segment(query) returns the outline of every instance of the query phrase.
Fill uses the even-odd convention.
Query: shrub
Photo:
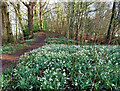
[[[24,49],[24,48],[29,46],[26,44],[21,44],[19,43],[15,45],[10,43],[6,45],[4,45],[1,47],[2,51],[0,52],[5,53],[11,53],[19,49]]]
[[[58,37],[60,38],[47,38],[45,41],[46,43],[51,44],[73,44],[74,42],[74,40],[70,40],[69,38],[69,40],[66,38],[62,36]],[[76,43],[81,44],[81,41],[76,41],[75,39],[75,45]],[[83,42],[83,45],[90,44],[90,43],[87,43]],[[93,43],[91,43],[91,44],[92,44]]]
[[[52,90],[50,89],[57,90],[115,90],[113,91],[118,90],[120,85],[118,75],[119,77],[119,69],[118,64],[120,63],[119,60],[119,46],[108,46],[108,48],[105,47],[107,46],[86,46],[66,45],[57,45],[53,44],[55,45],[46,45],[41,48],[36,49],[32,51],[21,56],[15,68],[13,68],[9,69],[4,72],[3,73],[2,90],[8,89],[10,88],[16,90],[14,89],[25,90],[25,89],[32,90]]]

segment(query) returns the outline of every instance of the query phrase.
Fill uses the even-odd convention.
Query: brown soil
[[[28,47],[20,50],[18,50],[15,52],[11,54],[2,54],[2,69],[3,71],[9,67],[14,66],[15,66],[15,62],[20,58],[20,55],[22,55],[26,52],[28,52],[32,50],[40,47],[44,45],[44,41],[46,37],[46,36],[45,32],[37,32],[35,35],[37,36],[36,40],[30,43],[31,42],[27,42],[26,44],[31,46]]]

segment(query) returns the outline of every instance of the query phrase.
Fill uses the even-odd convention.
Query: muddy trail
[[[34,35],[37,36],[36,40],[35,40],[32,42],[26,42],[27,45],[29,45],[29,47],[19,50],[18,50],[15,52],[11,54],[2,54],[2,71],[3,71],[9,67],[14,66],[15,66],[15,62],[20,58],[21,54],[22,56],[25,52],[29,52],[34,49],[41,47],[45,44],[44,41],[46,37],[46,36],[45,32],[38,32]]]

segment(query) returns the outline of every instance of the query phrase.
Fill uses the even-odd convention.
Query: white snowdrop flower
[[[63,75],[66,76],[66,73],[64,71]]]
[[[3,85],[0,86],[3,87]]]
[[[45,86],[46,85],[46,81],[44,81]]]
[[[38,77],[38,80],[40,80],[40,77]]]
[[[53,81],[54,80],[50,78],[49,81]]]
[[[40,65],[37,64],[36,66],[38,67]]]
[[[81,73],[80,69],[79,72],[80,73]]]
[[[79,84],[76,82],[75,85],[76,86]]]
[[[40,79],[40,81],[43,81],[43,79]]]
[[[63,83],[66,84],[66,81]]]
[[[112,86],[115,86],[113,83]]]
[[[14,73],[15,72],[18,70],[14,69]]]
[[[62,70],[65,71],[65,69]]]
[[[28,89],[32,89],[34,87],[32,86]]]
[[[60,86],[60,82],[59,81],[58,86]]]
[[[59,71],[58,67],[56,70],[57,71]]]
[[[50,89],[53,89],[52,85],[51,87],[50,85]]]
[[[46,80],[46,78],[44,76],[42,79]]]
[[[106,67],[109,68],[109,66]]]
[[[56,77],[56,81],[60,81],[57,79]]]
[[[118,65],[118,63],[114,64],[117,65]]]
[[[54,75],[58,74],[54,71],[53,74]]]
[[[66,78],[69,80],[71,78]]]
[[[115,57],[112,58],[115,59]]]
[[[54,68],[51,69],[54,70]]]
[[[11,87],[14,88],[14,86]]]
[[[89,82],[86,82],[87,85]]]

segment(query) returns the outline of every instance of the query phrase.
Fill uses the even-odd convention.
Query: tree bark
[[[82,36],[81,41],[81,45],[83,45],[84,37],[85,28],[86,20],[86,16],[87,6],[87,2],[85,2],[85,13],[83,25]],[[83,5],[84,5],[84,4],[83,3]]]
[[[29,38],[33,38],[33,8],[35,5],[37,3],[30,0],[29,4],[28,4],[24,2],[21,2],[27,7],[28,11],[28,36]]]
[[[28,26],[29,38],[32,38],[33,36],[33,5],[31,1],[28,7]]]
[[[7,4],[8,3],[4,2],[2,4],[2,31],[3,35],[2,38],[2,42],[3,44],[12,43],[14,42],[14,39],[12,31],[10,26],[9,13],[7,8]]]
[[[2,2],[0,0],[0,48],[2,45]],[[2,54],[0,51],[0,78],[2,78],[2,62],[1,57],[2,59]],[[0,50],[1,51],[1,48]]]
[[[22,21],[22,17],[20,11],[20,4],[18,2],[17,7],[13,4],[15,3],[10,2],[13,6],[15,10],[16,15],[18,16],[20,25],[22,30],[22,39],[24,42],[24,26]]]
[[[77,23],[78,21],[76,30],[75,35],[75,40],[77,40],[80,27],[81,27],[81,24],[82,18],[80,18],[82,14],[82,8],[81,10],[82,6],[82,1],[80,4],[80,12],[78,7],[77,14],[77,21],[78,19]],[[77,44],[78,46],[78,41]]]
[[[114,2],[113,4],[112,13],[109,26],[108,29],[107,35],[107,39],[106,39],[108,43],[110,39],[111,30],[112,24],[114,17],[115,9],[116,3]]]
[[[71,10],[70,15],[70,29],[69,27],[70,31],[70,38],[73,39],[73,35],[74,33],[73,29],[74,23],[73,25],[74,19],[74,5],[75,3],[74,2],[70,2],[70,8],[71,6],[70,12]]]
[[[16,19],[16,43],[17,41],[18,37],[17,39],[18,34],[17,33],[17,24],[18,26],[17,21],[17,14],[15,15]]]
[[[43,26],[42,19],[42,2],[41,1],[39,2],[40,6],[40,14],[39,12],[40,16],[40,30],[43,30]]]
[[[2,46],[2,2],[0,0],[0,46]]]

